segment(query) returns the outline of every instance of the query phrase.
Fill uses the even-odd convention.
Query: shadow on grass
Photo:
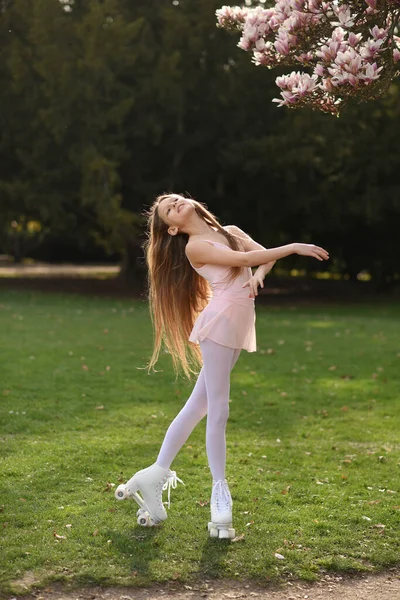
[[[231,543],[231,539],[216,539],[208,538],[206,542],[204,543],[198,569],[198,575],[200,578],[205,577],[217,578],[221,576],[221,573],[225,573],[225,566],[226,556],[229,551]]]
[[[106,534],[108,539],[112,540],[112,545],[115,551],[128,558],[131,572],[133,577],[138,576],[142,579],[154,579],[154,568],[158,559],[168,560],[163,545],[159,539],[160,530],[156,528],[145,528],[137,526],[126,532],[109,530]],[[230,549],[231,541],[208,538],[202,546],[200,559],[195,571],[195,578],[219,578],[226,569],[226,557]]]
[[[107,534],[108,539],[112,541],[113,549],[129,559],[132,576],[139,575],[142,577],[152,577],[152,572],[151,568],[154,560],[158,558],[160,551],[160,544],[158,539],[160,531],[155,527],[145,527],[135,526],[124,532],[109,530]]]

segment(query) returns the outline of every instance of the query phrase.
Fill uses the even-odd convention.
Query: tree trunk
[[[120,280],[128,287],[136,289],[143,288],[146,280],[146,265],[142,247],[141,247],[143,240],[138,237],[134,237],[128,241],[127,241],[121,267]]]

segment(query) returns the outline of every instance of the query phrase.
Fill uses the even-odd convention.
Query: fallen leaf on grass
[[[243,533],[239,535],[232,539],[231,542],[236,542],[241,541],[245,539],[245,534]]]
[[[82,370],[87,371],[89,371],[89,367],[85,364],[82,365]]]
[[[250,527],[253,523],[254,525],[254,520],[250,521],[250,522],[246,524],[246,527]]]
[[[102,405],[98,406],[97,407],[96,405],[95,410],[104,410],[104,406]]]
[[[61,535],[57,534],[57,533],[54,529],[53,534],[53,535],[56,539],[60,540],[67,539],[66,536]]]
[[[94,537],[98,535],[99,532],[97,528],[93,533],[92,536],[94,536]]]
[[[107,492],[111,491],[114,486],[115,488],[115,484],[114,483],[110,483],[108,482],[107,481],[106,486],[103,491],[106,492]]]
[[[274,556],[276,558],[280,560],[284,560],[285,558],[284,556],[279,553],[275,553]]]
[[[289,484],[286,488],[281,491],[281,494],[285,495],[285,494],[289,493],[289,492],[291,488],[291,487]]]
[[[368,503],[369,505],[373,505],[377,504],[381,502],[380,500],[372,500],[374,501],[369,501]]]
[[[209,504],[209,501],[204,501],[200,500],[196,502],[197,505],[198,503],[201,507],[206,506]]]

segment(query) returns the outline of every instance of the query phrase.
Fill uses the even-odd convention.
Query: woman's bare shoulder
[[[224,229],[228,231],[228,232],[237,236],[243,239],[249,239],[249,236],[245,232],[235,225],[226,225],[228,226],[224,226]]]

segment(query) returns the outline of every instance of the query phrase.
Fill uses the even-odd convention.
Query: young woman
[[[235,535],[232,525],[232,501],[225,475],[226,452],[225,431],[229,410],[230,373],[242,350],[256,352],[255,313],[254,300],[258,287],[277,260],[293,254],[313,257],[321,261],[330,258],[324,249],[314,245],[295,243],[271,249],[265,249],[234,225],[222,227],[214,215],[199,201],[172,193],[157,197],[148,214],[148,237],[144,245],[148,268],[149,303],[154,332],[154,349],[148,368],[154,368],[163,341],[172,358],[175,374],[181,367],[188,379],[193,374],[199,375],[189,399],[169,427],[155,463],[137,473],[124,485],[118,487],[115,494],[119,500],[131,496],[139,503],[138,524],[150,526],[159,523],[168,517],[162,502],[162,490],[168,488],[168,507],[171,486],[175,488],[178,480],[175,472],[170,470],[171,463],[199,421],[207,414],[206,439],[206,451],[213,480],[211,499],[211,518],[209,529],[211,537],[229,538]],[[261,265],[253,275],[250,267]],[[192,369],[201,366],[200,373]]]

